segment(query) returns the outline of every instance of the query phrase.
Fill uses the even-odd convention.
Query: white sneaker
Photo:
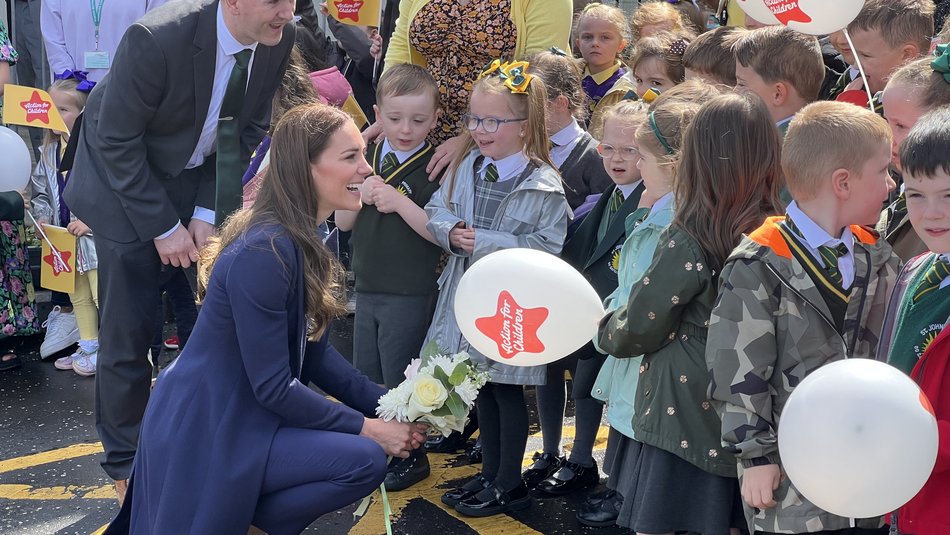
[[[91,353],[87,353],[81,348],[73,355],[72,362],[72,370],[81,376],[88,377],[96,375],[96,363],[98,350]]]
[[[61,307],[57,305],[53,308],[48,318],[42,325],[46,330],[46,334],[40,348],[40,356],[44,359],[79,342],[80,337],[78,327],[74,313],[68,313],[62,312]]]
[[[74,352],[73,354],[59,358],[54,362],[54,366],[56,369],[65,371],[69,370],[69,371],[73,370],[73,360],[76,355]]]

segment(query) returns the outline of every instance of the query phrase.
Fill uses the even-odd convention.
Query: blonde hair
[[[892,48],[899,48],[907,44],[914,44],[922,55],[930,49],[930,40],[934,33],[934,18],[935,8],[933,0],[867,0],[859,14],[848,26],[849,30],[877,31],[885,42]]]
[[[623,40],[629,43],[631,39],[631,28],[624,12],[619,8],[599,3],[592,3],[585,6],[583,10],[576,16],[572,32],[576,40],[581,23],[585,18],[589,18],[603,20],[613,24],[621,38]]]
[[[885,91],[901,85],[908,87],[913,93],[922,109],[931,109],[945,105],[950,104],[950,82],[946,81],[942,73],[935,72],[931,66],[932,57],[925,57],[904,65],[890,77]]]
[[[639,41],[642,36],[642,32],[645,27],[658,24],[669,23],[670,27],[667,31],[674,32],[680,32],[684,30],[685,25],[681,12],[666,2],[659,1],[642,3],[639,8],[632,15],[630,25],[634,38]]]
[[[872,157],[882,144],[890,144],[892,139],[891,130],[884,119],[867,109],[843,102],[823,101],[809,104],[797,113],[791,122],[784,139],[782,165],[788,190],[795,199],[804,200],[812,199],[820,193],[822,186],[836,169],[859,170]]]
[[[644,101],[622,100],[605,109],[603,115],[603,127],[606,128],[608,121],[619,121],[639,127],[647,118],[648,106]]]
[[[735,71],[736,59],[731,47],[734,37],[740,30],[736,27],[723,26],[701,34],[689,44],[682,58],[684,68],[712,77],[714,81],[732,87],[736,85],[736,78]]]
[[[689,35],[681,33],[662,32],[654,36],[642,39],[637,44],[628,64],[633,72],[642,61],[656,58],[660,59],[663,63],[666,74],[674,84],[682,83],[685,79],[685,67],[683,61],[684,54],[687,49],[691,39]]]
[[[525,117],[524,154],[536,164],[545,164],[557,170],[557,167],[551,159],[549,151],[549,140],[546,129],[546,106],[548,98],[544,81],[535,75],[527,86],[525,93],[514,93],[504,84],[504,80],[494,72],[477,80],[473,85],[472,96],[478,92],[505,95],[509,110],[517,117]],[[467,128],[463,128],[461,134],[463,141],[445,175],[450,177],[447,192],[451,195],[457,168],[475,146],[475,142]]]
[[[78,82],[75,78],[54,80],[48,90],[56,90],[68,94],[71,98],[79,111],[83,110],[88,99],[88,93],[77,90]],[[62,140],[62,136],[50,129],[46,129],[44,133],[43,144],[44,146],[52,144]],[[55,163],[47,162],[54,167]]]
[[[582,75],[577,60],[567,56],[553,53],[548,51],[544,51],[534,54],[526,59],[529,63],[529,72],[539,77],[544,83],[548,100],[552,101],[560,96],[564,96],[568,101],[571,112],[576,120],[582,121],[587,118],[589,110],[587,103],[588,98],[582,86]]]
[[[765,27],[753,30],[740,30],[732,46],[737,64],[750,68],[767,83],[783,82],[789,84],[807,103],[817,99],[825,76],[825,67],[817,38],[793,30],[785,26],[779,25]]]

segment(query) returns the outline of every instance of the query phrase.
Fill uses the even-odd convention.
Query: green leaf
[[[444,355],[445,351],[440,347],[435,340],[431,341],[423,347],[420,353],[426,363],[428,359],[435,356]]]
[[[453,413],[450,407],[446,405],[444,405],[438,409],[431,412],[433,416],[445,417],[453,414]]]
[[[452,415],[461,420],[467,416],[468,410],[465,404],[457,393],[454,392],[449,395],[445,403],[444,407],[448,407],[450,410]]]
[[[450,389],[451,387],[449,376],[441,369],[441,367],[436,366],[433,370],[432,376],[436,379],[440,381],[446,389]]]
[[[454,387],[460,385],[464,381],[467,376],[468,371],[469,367],[464,363],[458,363],[454,369],[449,379],[450,384]]]

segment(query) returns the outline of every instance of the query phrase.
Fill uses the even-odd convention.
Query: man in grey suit
[[[152,370],[147,357],[162,282],[177,269],[189,268],[198,258],[198,250],[228,214],[240,206],[241,178],[252,150],[262,138],[269,123],[271,101],[286,68],[294,38],[294,0],[174,0],[154,10],[129,28],[115,54],[110,73],[96,86],[86,105],[71,175],[64,197],[70,209],[93,230],[99,261],[101,326],[96,389],[97,428],[105,450],[104,470],[115,480],[120,503],[124,494],[148,397]]]

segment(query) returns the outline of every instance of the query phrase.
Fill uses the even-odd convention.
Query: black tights
[[[477,399],[477,408],[483,456],[482,475],[505,493],[516,487],[521,481],[521,468],[528,436],[528,416],[523,386],[493,383],[487,383],[481,390]]]

